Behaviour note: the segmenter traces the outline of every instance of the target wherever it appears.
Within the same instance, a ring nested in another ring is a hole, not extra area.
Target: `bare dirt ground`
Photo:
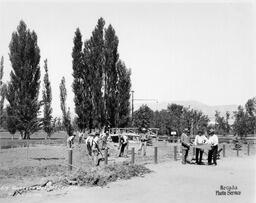
[[[91,202],[104,203],[109,202],[113,203],[118,202],[159,202],[167,203],[184,202],[230,202],[234,203],[239,202],[251,203],[256,202],[256,189],[255,182],[256,156],[231,157],[220,159],[217,166],[209,166],[205,165],[201,166],[188,164],[183,166],[180,162],[166,162],[155,165],[152,164],[146,165],[155,172],[145,175],[145,178],[133,178],[129,180],[111,183],[105,187],[92,187],[88,188],[80,187],[69,187],[59,191],[54,191],[50,193],[44,192],[36,192],[28,193],[22,196],[3,198],[0,202],[7,202],[11,203],[20,202],[62,202],[60,203],[70,202],[74,203],[79,202]],[[241,195],[216,195],[216,191],[222,186],[235,186],[230,192],[241,192]]]
[[[86,199],[90,196],[93,199],[94,192],[99,190],[108,193],[113,193],[113,197],[109,197],[108,202],[128,201],[134,202],[136,200],[131,198],[130,193],[142,201],[149,197],[149,202],[162,201],[161,197],[168,202],[178,194],[185,197],[196,190],[195,198],[201,192],[207,196],[216,192],[219,188],[221,184],[236,184],[240,191],[240,183],[255,182],[251,168],[253,167],[252,157],[248,158],[246,145],[242,146],[242,150],[238,152],[240,157],[236,157],[236,151],[233,150],[234,144],[226,144],[226,158],[220,160],[219,166],[215,167],[188,165],[184,166],[174,160],[174,145],[178,146],[178,159],[180,155],[179,143],[154,142],[153,145],[147,148],[147,156],[144,157],[137,152],[139,145],[135,142],[131,142],[125,157],[119,158],[118,153],[117,144],[113,143],[109,143],[109,164],[122,162],[124,161],[129,162],[131,159],[131,148],[135,146],[135,162],[139,164],[145,164],[156,172],[150,175],[146,175],[145,179],[137,178],[127,181],[128,186],[126,186],[126,182],[120,181],[116,185],[112,183],[103,190],[99,188],[90,188],[68,187],[48,193],[43,191],[37,192],[29,192],[24,195],[11,198],[9,196],[16,190],[20,188],[42,183],[48,180],[57,181],[68,173],[67,162],[68,149],[65,144],[65,140],[53,140],[43,141],[34,140],[28,147],[13,147],[6,149],[0,149],[0,202],[24,200],[29,201],[30,195],[43,197],[37,201],[42,202],[44,196],[51,201],[51,199],[58,201],[56,197],[71,198],[76,194],[79,201],[80,191],[87,196],[80,199]],[[78,145],[76,141],[73,151],[73,170],[81,169],[85,170],[92,167],[92,161],[88,156],[85,145],[86,144]],[[158,165],[151,165],[154,161],[154,147],[158,146]],[[256,150],[256,146],[252,145],[250,149],[250,154],[255,156]],[[0,143],[1,146],[7,146],[5,142],[10,142],[5,140]],[[229,183],[222,182],[231,175]],[[159,191],[161,196],[155,195],[151,197],[147,195],[159,193],[156,192]],[[239,174],[250,174],[250,178],[242,176]],[[190,150],[189,159],[193,157],[192,149]],[[64,136],[60,133],[55,135],[56,138]],[[214,187],[208,188],[212,183],[216,183]],[[33,202],[37,202],[36,198],[32,198]],[[218,199],[223,199],[223,196],[219,196]],[[104,199],[98,199],[101,203]],[[100,165],[105,165],[102,161]],[[117,190],[119,185],[121,190]],[[244,192],[241,190],[243,198]],[[227,195],[226,199],[231,198]],[[124,187],[127,191],[122,190]],[[113,191],[109,189],[113,187]],[[222,148],[221,143],[219,148]],[[205,153],[204,158],[207,158]],[[102,195],[107,195],[103,192]],[[155,197],[159,198],[157,201]],[[232,181],[233,177],[234,183]]]

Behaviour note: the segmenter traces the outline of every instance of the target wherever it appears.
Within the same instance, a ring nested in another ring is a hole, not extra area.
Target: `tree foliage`
[[[209,118],[200,111],[188,108],[181,105],[175,104],[169,104],[167,108],[160,111],[155,111],[154,114],[154,119],[153,123],[154,123],[153,127],[159,128],[159,134],[162,134],[171,135],[171,132],[174,131],[179,135],[181,134],[183,129],[186,128],[190,129],[190,133],[194,135],[198,133],[198,130],[201,130],[206,131],[209,122]]]
[[[43,128],[49,138],[52,133],[53,131],[52,120],[52,109],[51,105],[52,99],[52,95],[51,86],[49,78],[48,71],[47,60],[45,60],[44,63],[45,74],[44,77],[43,97],[44,112],[43,123]]]
[[[40,125],[40,120],[37,118],[41,104],[38,100],[39,89],[40,85],[40,69],[39,65],[40,57],[40,50],[37,44],[37,36],[35,32],[28,29],[24,21],[20,21],[17,31],[13,33],[11,41],[9,45],[10,53],[9,55],[12,67],[12,70],[10,74],[10,81],[8,85],[7,95],[6,97],[9,103],[7,107],[8,119],[12,123],[16,123],[15,128],[20,132],[24,139],[29,139],[31,134],[39,129]],[[8,126],[12,126],[9,122]]]
[[[67,94],[65,82],[65,78],[63,77],[60,84],[59,89],[60,87],[60,98],[61,108],[63,116],[62,118],[63,120],[63,124],[65,127],[66,131],[69,136],[72,136],[73,134],[73,128],[71,124],[70,108],[69,110],[69,107],[67,111],[66,102]]]
[[[153,127],[153,118],[154,114],[153,110],[152,110],[146,105],[142,105],[139,109],[134,112],[134,125],[140,129],[143,128],[148,128]]]
[[[249,134],[255,134],[256,132],[256,97],[255,97],[248,100],[245,105],[245,108],[241,106],[239,106],[237,111],[234,112],[235,122],[234,120],[233,126],[233,132],[240,136],[245,136]]]
[[[5,83],[4,83],[2,79],[3,79],[4,71],[4,59],[2,55],[0,63],[0,128],[4,126],[4,124],[3,124],[5,119],[4,110],[4,103],[6,95],[6,88],[7,88]]]
[[[230,113],[228,112],[226,112],[226,117],[220,115],[220,112],[216,111],[215,114],[215,130],[217,134],[222,135],[226,135],[230,133],[230,128],[229,121]]]
[[[116,36],[114,28],[110,24],[107,29],[105,29],[105,55],[104,78],[104,95],[106,114],[106,119],[111,128],[112,127],[118,126],[118,124],[123,125],[125,124],[121,122],[118,123],[118,108],[119,104],[118,99],[117,100],[119,94],[118,93],[119,89],[118,88],[118,81],[122,83],[123,81],[121,77],[124,76],[119,74],[122,74],[124,69],[124,64],[123,64],[117,60],[119,60],[118,47],[119,41],[117,36]]]
[[[103,97],[103,75],[105,59],[104,56],[104,28],[105,22],[103,18],[100,18],[98,21],[96,26],[92,33],[92,35],[89,40],[86,41],[85,58],[85,63],[87,64],[89,71],[90,78],[92,83],[90,89],[91,87],[91,94],[92,110],[91,108],[92,114],[92,119],[93,119],[90,127],[93,128],[100,128],[104,126],[105,120],[105,116],[104,112],[105,112]]]
[[[84,129],[88,127],[89,127],[89,123],[92,118],[92,117],[89,112],[93,111],[92,110],[92,102],[90,98],[91,96],[90,91],[92,90],[90,89],[92,82],[92,78],[89,78],[89,70],[87,64],[85,63],[84,56],[82,48],[82,36],[80,31],[77,27],[75,34],[75,36],[73,40],[73,45],[74,43],[72,54],[73,62],[72,60],[73,66],[73,75],[74,79],[73,84],[73,91],[75,96],[74,99],[75,107],[75,111],[77,115],[76,123],[79,129]]]
[[[73,49],[72,53],[73,63],[73,89],[75,96],[74,100],[75,104],[75,111],[77,115],[76,123],[80,129],[85,129],[102,128],[103,126],[118,127],[124,127],[128,125],[130,113],[130,93],[131,83],[130,79],[131,71],[127,69],[124,63],[119,60],[118,47],[119,41],[114,29],[110,24],[105,30],[104,28],[105,22],[103,18],[100,18],[90,38],[86,40],[83,48],[81,31],[77,28],[73,41]]]
[[[118,75],[117,92],[116,102],[115,105],[112,106],[114,109],[117,102],[118,107],[117,110],[119,111],[115,113],[116,119],[117,117],[116,125],[119,127],[125,127],[129,125],[130,121],[130,100],[131,82],[131,78],[130,80],[131,74],[131,70],[126,68],[125,64],[119,60],[117,64]]]

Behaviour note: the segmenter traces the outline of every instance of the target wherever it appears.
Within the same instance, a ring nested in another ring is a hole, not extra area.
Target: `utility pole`
[[[133,125],[134,116],[133,118],[134,111],[134,90],[131,91],[132,95],[132,127]]]

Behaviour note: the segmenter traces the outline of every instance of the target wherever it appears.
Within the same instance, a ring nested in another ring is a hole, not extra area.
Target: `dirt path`
[[[29,193],[25,195],[6,199],[0,199],[0,202],[6,202],[10,203],[17,202],[36,202],[40,203],[47,202],[74,203],[78,202],[117,203],[123,202],[154,203],[162,203],[205,202],[213,203],[222,202],[242,202],[251,203],[256,202],[256,186],[255,171],[256,167],[255,163],[256,159],[256,156],[227,158],[220,160],[217,167],[213,166],[181,165],[180,162],[169,162],[156,165],[149,165],[147,166],[156,172],[147,175],[143,178],[135,178],[125,181],[120,181],[110,184],[106,187],[102,188],[99,187],[91,188],[71,187],[64,190],[51,192],[52,193],[40,192]],[[234,186],[238,188],[230,191],[237,191],[242,193],[239,195],[216,195],[216,191],[220,189],[221,185],[226,186]]]

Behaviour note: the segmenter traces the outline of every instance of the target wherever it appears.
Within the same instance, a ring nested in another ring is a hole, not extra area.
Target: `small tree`
[[[252,134],[256,134],[256,97],[250,99],[246,102],[245,106],[246,112],[248,116],[247,121],[247,125],[249,130],[248,130],[249,132],[247,133]]]
[[[181,134],[182,130],[182,128],[189,127],[191,126],[184,126],[183,127],[181,118],[183,113],[183,107],[182,105],[174,104],[170,104],[172,105],[168,105],[167,110],[168,114],[166,120],[167,118],[166,125],[167,123],[167,128],[169,132],[170,135],[171,131],[175,131],[179,134]]]
[[[134,112],[134,125],[140,129],[141,128],[148,128],[152,127],[153,123],[153,119],[154,113],[147,105],[142,105],[138,110]]]
[[[65,127],[66,131],[68,135],[68,136],[72,136],[73,134],[73,129],[71,123],[70,110],[69,112],[69,108],[67,112],[66,103],[67,93],[65,85],[65,78],[63,77],[60,84],[59,89],[60,87],[60,98],[61,108],[63,116],[63,123]]]
[[[52,120],[52,110],[51,103],[52,99],[51,86],[49,79],[48,71],[47,60],[47,58],[44,62],[44,67],[45,71],[44,80],[43,99],[44,109],[43,128],[44,130],[47,134],[47,138],[49,138],[51,135],[53,131]]]
[[[234,112],[235,120],[233,124],[233,129],[234,133],[240,136],[244,136],[248,134],[248,130],[247,125],[248,117],[242,106],[238,106],[238,110]]]

